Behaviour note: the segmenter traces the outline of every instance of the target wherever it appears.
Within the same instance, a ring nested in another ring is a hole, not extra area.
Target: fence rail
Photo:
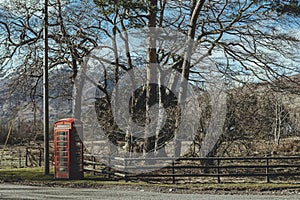
[[[280,178],[286,182],[290,180],[300,180],[300,156],[274,157],[267,157],[207,157],[203,158],[195,157],[173,159],[173,158],[125,158],[113,157],[109,158],[109,165],[113,168],[105,167],[103,169],[103,163],[97,162],[94,156],[92,161],[85,161],[86,166],[91,166],[85,171],[91,171],[95,174],[100,173],[118,176],[123,178],[126,181],[139,179],[146,180],[150,180],[150,178],[155,178],[158,180],[165,180],[170,181],[175,184],[178,180],[184,180],[194,178],[196,183],[201,178],[209,178],[216,179],[217,183],[221,183],[225,178],[249,178],[243,181],[264,181],[269,183],[273,180]],[[146,171],[151,171],[152,172],[142,173],[131,173],[133,172]],[[170,164],[167,165],[163,165],[158,162],[163,161]],[[103,160],[108,160],[108,157],[100,159]],[[236,181],[231,179],[231,182]]]
[[[5,150],[1,149],[0,162],[0,168],[16,168],[31,167],[35,167],[42,166],[43,156],[43,148],[39,147],[33,147],[17,146],[19,147],[12,146],[14,147],[9,147]]]
[[[167,182],[176,183],[180,181],[198,182],[215,181],[219,183],[224,182],[234,182],[238,180],[246,182],[252,182],[263,181],[269,183],[272,181],[280,180],[285,182],[294,181],[300,182],[300,156],[260,157],[207,157],[201,158],[197,157],[171,158],[132,158],[110,157],[102,157],[85,154],[84,159],[85,171],[91,172],[95,175],[99,174],[103,174],[107,175],[109,179],[124,179],[125,181],[136,180],[141,180],[150,181],[155,180],[159,182]],[[42,166],[43,155],[42,148],[22,147],[11,150],[8,149],[1,157],[0,168],[7,167],[11,168],[20,167]]]

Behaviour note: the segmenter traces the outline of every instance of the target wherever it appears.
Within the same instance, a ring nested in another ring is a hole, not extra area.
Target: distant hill
[[[37,119],[42,119],[42,110],[43,105],[42,96],[43,91],[42,88],[42,79],[40,78],[36,86],[36,90],[34,94],[34,100],[32,97],[33,91],[31,91],[30,84],[26,85],[21,80],[20,85],[25,87],[12,90],[9,84],[14,84],[13,81],[18,82],[18,75],[14,71],[8,74],[0,74],[0,83],[1,87],[0,92],[0,118],[5,119],[17,115],[21,120],[26,121],[32,121],[34,117],[34,111],[35,109]],[[69,76],[70,70],[62,68],[61,69],[53,70],[49,72],[49,101],[50,119],[54,121],[63,116],[64,117],[71,115],[72,101],[72,87],[71,82]],[[31,84],[32,88],[36,82],[32,82]]]

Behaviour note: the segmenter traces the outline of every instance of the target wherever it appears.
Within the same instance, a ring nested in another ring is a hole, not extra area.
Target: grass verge
[[[44,175],[43,168],[19,168],[17,169],[0,169],[0,182],[5,182],[26,184],[35,185],[51,186],[70,187],[93,188],[109,188],[113,186],[122,188],[131,189],[145,189],[151,191],[158,191],[165,192],[175,191],[179,193],[201,193],[205,192],[212,193],[257,193],[270,193],[288,191],[288,192],[292,191],[300,194],[300,184],[284,183],[268,183],[270,184],[262,183],[224,183],[220,184],[210,183],[211,184],[205,183],[169,184],[165,184],[138,182],[112,181],[106,180],[102,177],[85,174],[85,178],[82,180],[57,180],[53,178],[53,172],[50,173],[50,175]]]

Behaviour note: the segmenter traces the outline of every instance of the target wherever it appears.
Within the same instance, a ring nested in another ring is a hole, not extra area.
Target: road
[[[94,199],[113,200],[167,200],[165,199],[180,200],[300,200],[300,195],[279,196],[257,195],[217,195],[195,194],[182,194],[168,193],[150,192],[146,192],[142,190],[133,190],[129,191],[111,188],[112,189],[87,189],[69,188],[47,187],[28,186],[7,184],[0,184],[0,199],[43,199],[61,199],[84,200]]]

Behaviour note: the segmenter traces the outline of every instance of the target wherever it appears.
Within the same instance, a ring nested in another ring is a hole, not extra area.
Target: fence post
[[[28,151],[28,147],[26,147],[25,160],[25,166],[28,167],[28,156],[29,152]]]
[[[18,150],[19,164],[19,168],[23,167],[22,166],[22,162],[21,164],[22,161],[20,148],[19,146]]]
[[[14,152],[12,148],[10,154],[11,168],[13,168],[14,160],[14,154],[13,156]]]
[[[127,167],[127,160],[128,159],[124,158],[124,178],[125,182],[128,182],[127,171],[126,173]]]
[[[217,162],[217,172],[218,184],[222,183],[221,182],[220,175],[220,160],[218,157]]]
[[[174,168],[175,164],[175,160],[173,159],[172,159],[172,184],[175,184],[175,166]]]
[[[266,159],[266,182],[269,183],[270,183],[269,169],[269,159],[267,154]]]
[[[96,175],[96,170],[95,172],[96,168],[96,157],[94,156],[92,156],[93,160],[92,158],[93,162],[93,175]]]
[[[109,154],[108,161],[108,179],[111,179],[111,157]]]
[[[39,148],[39,167],[43,166],[42,165],[42,150],[43,149]]]

